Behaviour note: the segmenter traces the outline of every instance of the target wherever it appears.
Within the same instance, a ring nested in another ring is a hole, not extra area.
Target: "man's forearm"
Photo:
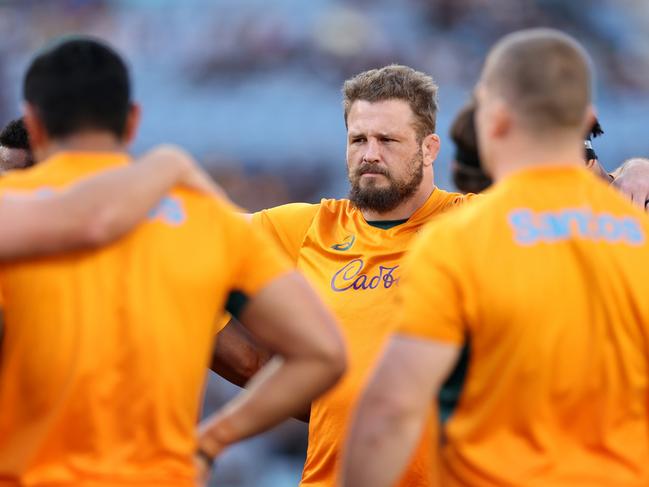
[[[189,171],[189,164],[182,160],[154,153],[154,155],[145,155],[136,163],[126,168],[113,170],[85,181],[70,190],[68,197],[70,206],[80,207],[77,221],[86,221],[92,232],[91,243],[104,244],[120,236],[143,220],[147,215],[173,186],[180,183],[184,172]],[[79,205],[77,201],[85,201],[85,205]]]
[[[81,181],[64,191],[44,198],[6,195],[0,201],[0,227],[5,230],[0,235],[0,259],[11,259],[93,247],[105,244],[119,237],[145,218],[147,214],[173,185],[181,182],[184,174],[190,167],[187,162],[174,158],[158,157],[152,159],[144,157],[143,162],[127,167],[108,171]]]
[[[222,330],[218,333],[212,356],[212,360],[210,366],[211,370],[230,382],[240,387],[245,387],[248,382],[273,356],[272,352],[258,343],[249,331],[236,319],[232,318]],[[310,405],[302,411],[292,417],[304,422],[308,422],[310,415]]]
[[[448,375],[459,354],[459,346],[449,343],[422,340],[408,336],[395,335],[390,341],[361,399],[348,435],[342,462],[343,487],[387,487],[393,485],[405,468],[420,438],[429,414],[432,398],[437,396],[441,384]]]
[[[356,419],[345,446],[342,477],[342,487],[389,487],[394,485],[401,476],[416,447],[426,420],[426,412],[412,410],[408,412],[396,409],[392,409],[390,405],[381,402],[373,403],[363,401],[356,413]]]
[[[301,412],[309,403],[310,399],[327,390],[340,377],[337,372],[332,373],[330,364],[314,359],[292,359],[284,360],[277,357],[270,361],[248,384],[248,390],[235,398],[220,411],[209,418],[200,426],[200,436],[199,443],[202,449],[212,455],[218,454],[224,447],[265,430],[277,424],[287,417]]]

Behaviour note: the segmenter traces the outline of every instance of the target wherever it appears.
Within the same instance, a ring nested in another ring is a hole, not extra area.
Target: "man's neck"
[[[513,144],[509,147],[503,148],[500,155],[496,157],[491,171],[494,181],[499,181],[514,173],[527,169],[545,167],[585,167],[583,156],[583,143],[579,141],[570,141],[566,143],[559,141],[549,141],[545,142],[537,141],[537,144],[529,143]]]
[[[43,160],[61,152],[126,152],[126,144],[111,134],[102,132],[89,132],[87,133],[76,134],[60,139],[51,141],[46,147],[41,149],[38,154],[39,160]]]
[[[365,209],[360,211],[366,221],[388,221],[405,220],[409,218],[420,208],[424,205],[435,188],[432,183],[425,187],[421,187],[416,193],[393,210],[383,213]]]

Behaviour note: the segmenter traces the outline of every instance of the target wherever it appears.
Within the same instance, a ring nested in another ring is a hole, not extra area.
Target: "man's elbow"
[[[347,369],[347,355],[345,346],[342,338],[337,332],[331,334],[333,335],[326,340],[319,341],[319,358],[325,365],[327,373],[327,378],[330,386],[332,386],[343,376]]]

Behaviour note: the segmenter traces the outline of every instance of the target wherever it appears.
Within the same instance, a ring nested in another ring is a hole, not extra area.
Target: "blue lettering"
[[[546,241],[553,241],[568,238],[571,232],[571,220],[570,215],[562,214],[545,213],[540,215],[544,226],[542,231]]]
[[[558,242],[576,238],[613,243],[625,243],[633,245],[639,245],[645,242],[644,230],[638,219],[631,217],[617,217],[609,213],[594,214],[590,209],[567,209],[550,212],[541,212],[537,213],[529,209],[517,209],[510,213],[508,219],[514,233],[514,240],[521,245],[531,245],[541,242]]]
[[[589,226],[592,215],[590,211],[586,211],[577,209],[568,209],[561,212],[570,222],[570,230],[573,234],[577,235],[586,236],[589,234]]]
[[[185,222],[186,216],[184,208],[181,201],[175,197],[167,196],[161,200],[157,207],[156,207],[150,211],[148,216],[149,220],[159,220],[171,226],[179,226]]]
[[[514,232],[514,238],[520,245],[527,245],[534,244],[540,238],[541,234],[538,228],[535,226],[533,214],[530,210],[516,210],[510,213],[509,220],[510,224],[513,228]]]
[[[642,245],[645,241],[645,235],[643,230],[640,224],[636,218],[631,217],[627,217],[622,219],[621,223],[622,229],[623,238],[629,243],[633,245]]]
[[[596,236],[610,242],[619,241],[623,236],[622,224],[620,220],[609,214],[604,213],[597,216],[597,225],[598,229]]]

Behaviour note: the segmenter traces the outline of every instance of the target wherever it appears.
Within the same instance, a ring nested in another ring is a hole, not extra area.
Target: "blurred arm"
[[[292,272],[276,279],[251,298],[241,314],[241,320],[263,345],[275,351],[278,355],[265,365],[253,378],[248,385],[248,389],[243,391],[223,408],[201,424],[199,435],[199,448],[214,457],[226,446],[267,429],[304,409],[310,402],[335,384],[345,370],[345,353],[342,339],[332,316],[300,274]]]
[[[273,357],[273,353],[261,345],[240,322],[232,318],[224,328],[218,333],[214,349],[210,369],[230,382],[240,387],[245,387],[249,380]],[[310,405],[306,410],[293,416],[294,418],[305,422],[309,422],[310,410]]]
[[[391,341],[362,397],[345,444],[342,468],[342,485],[346,487],[388,487],[394,485],[407,465],[418,441],[430,410],[431,401],[436,397],[442,383],[449,373],[459,354],[459,347],[451,344],[419,339],[397,334]]]
[[[110,170],[85,180],[65,191],[46,198],[37,198],[5,195],[0,202],[0,258],[8,259],[103,245],[121,236],[145,218],[147,214],[174,185],[183,184],[206,192],[215,193],[220,191],[183,151],[168,147],[163,147],[146,154],[139,162],[128,167]]]

